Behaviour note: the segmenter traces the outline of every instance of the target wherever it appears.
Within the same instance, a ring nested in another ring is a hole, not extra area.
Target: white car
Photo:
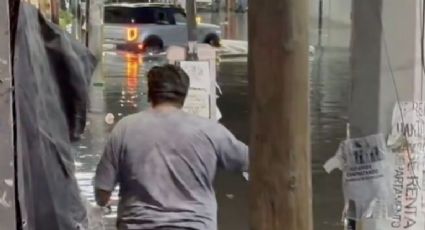
[[[196,6],[198,10],[211,10],[213,6],[213,0],[196,0]]]
[[[105,6],[104,19],[104,43],[116,45],[117,49],[120,49],[137,52],[143,52],[149,50],[162,50],[167,47],[173,45],[178,45],[182,46],[187,44],[188,40],[187,24],[185,11],[178,7],[166,4],[152,4],[138,3],[134,4],[122,3],[118,4],[109,4]],[[197,29],[198,42],[207,43],[213,46],[219,46],[221,32],[220,27],[216,25],[199,23]]]

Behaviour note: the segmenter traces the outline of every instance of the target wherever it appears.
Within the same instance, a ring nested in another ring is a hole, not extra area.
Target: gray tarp
[[[19,21],[16,35],[14,72],[16,112],[18,179],[18,192],[24,229],[47,230],[59,230],[84,229],[87,221],[87,214],[81,199],[75,176],[74,157],[70,142],[81,134],[85,125],[90,77],[93,73],[97,62],[87,49],[56,26],[46,21],[35,8],[26,3],[21,3]]]

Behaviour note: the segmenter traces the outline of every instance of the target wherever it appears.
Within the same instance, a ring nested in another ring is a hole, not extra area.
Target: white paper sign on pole
[[[211,84],[210,70],[209,66],[209,62],[205,61],[186,61],[180,63],[180,67],[189,75],[190,79],[190,88],[193,89],[193,88],[205,90],[209,93],[210,92]]]
[[[352,213],[349,217],[354,219],[369,218],[376,218],[379,216],[385,216],[390,210],[382,210],[382,205],[386,205],[392,202],[391,182],[390,171],[388,166],[389,162],[388,153],[383,135],[379,134],[360,138],[346,140],[341,145],[340,150],[345,159],[344,170],[344,191],[346,202],[352,201],[355,205],[356,213]]]
[[[190,79],[190,86],[189,90],[183,109],[185,111],[192,114],[207,118],[211,118],[211,99],[212,101],[211,89],[210,62],[206,61],[184,61],[180,62],[180,66],[188,75]]]
[[[410,153],[406,150],[395,154],[395,166],[393,178],[393,189],[395,198],[395,207],[394,214],[391,219],[391,229],[401,230],[405,229],[412,230],[424,230],[421,186],[423,174],[423,164],[420,156]]]
[[[395,105],[393,113],[392,125],[392,129],[387,141],[389,146],[400,147],[406,140],[410,148],[401,148],[401,151],[395,151],[395,155],[393,179],[393,190],[395,194],[395,213],[391,220],[391,228],[398,230],[406,229],[411,230],[422,230],[425,228],[424,217],[424,188],[425,183],[423,182],[424,174],[424,150],[425,106],[424,102],[401,102]]]
[[[204,91],[206,90],[193,89],[188,92],[188,93],[185,104],[184,105],[183,110],[188,113],[197,115],[205,118],[209,118],[210,116],[209,96],[210,95]]]
[[[405,134],[409,143],[412,144],[413,149],[423,152],[424,148],[423,144],[425,143],[425,102],[401,102],[395,105],[393,112],[392,124],[392,128],[391,133],[388,138],[388,145],[392,146]],[[421,144],[423,146],[417,146]]]
[[[346,217],[350,219],[356,220],[372,218],[376,219],[384,217],[390,216],[393,200],[393,194],[391,190],[391,163],[385,141],[384,135],[379,134],[360,138],[352,139],[348,139],[342,142],[335,156],[328,161],[325,165],[325,170],[329,172],[336,168],[342,169],[343,173],[343,186],[345,202],[349,211],[346,213]]]
[[[191,83],[187,98],[183,109],[187,112],[214,120],[218,120],[222,117],[216,103],[217,98],[216,91],[216,50],[207,44],[198,44],[197,47],[199,61],[184,61],[186,57],[186,49],[183,47],[170,46],[167,50],[167,58],[170,64],[177,64],[190,76]]]

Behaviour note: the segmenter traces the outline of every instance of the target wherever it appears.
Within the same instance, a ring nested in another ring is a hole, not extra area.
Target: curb
[[[247,53],[242,53],[240,54],[219,54],[218,56],[221,58],[244,58],[246,57],[247,59],[248,55]]]

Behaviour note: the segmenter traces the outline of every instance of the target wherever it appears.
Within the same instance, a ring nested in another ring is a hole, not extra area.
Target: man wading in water
[[[143,230],[147,229],[164,230],[191,229],[196,230],[217,230],[217,205],[213,185],[213,181],[218,167],[235,172],[245,172],[248,168],[248,149],[246,145],[239,141],[223,126],[216,122],[185,113],[181,109],[184,103],[189,87],[189,78],[181,68],[170,65],[161,67],[154,67],[148,74],[148,95],[152,108],[134,115],[129,116],[120,121],[113,130],[97,169],[95,177],[96,201],[101,206],[107,206],[112,192],[118,183],[120,187],[120,196],[117,225],[120,230],[132,229]]]

